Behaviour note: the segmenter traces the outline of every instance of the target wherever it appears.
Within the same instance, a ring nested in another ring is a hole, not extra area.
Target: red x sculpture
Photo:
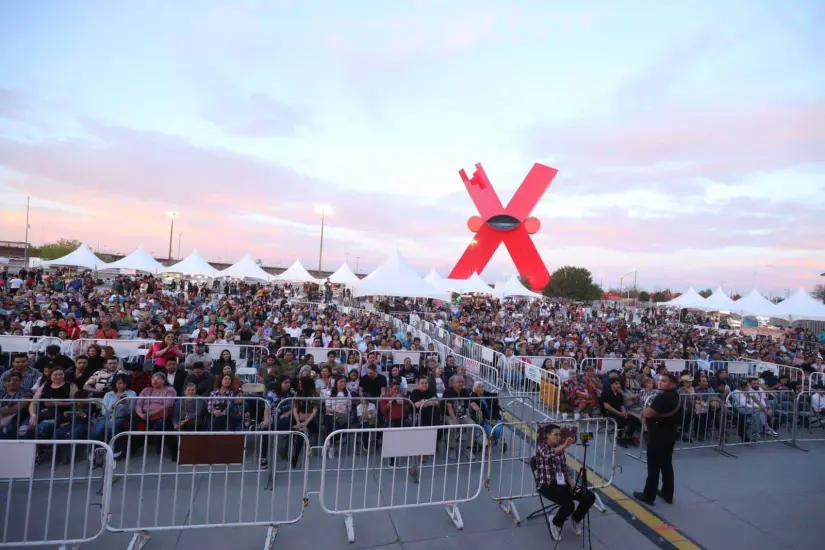
[[[505,209],[481,165],[477,164],[472,178],[468,178],[463,168],[459,173],[480,215],[471,217],[468,221],[468,228],[476,235],[450,274],[450,278],[465,279],[476,273],[482,272],[499,246],[503,241],[519,272],[528,279],[532,288],[540,290],[549,283],[550,275],[530,236],[540,229],[540,220],[529,215],[549,186],[557,173],[555,169],[536,162]]]

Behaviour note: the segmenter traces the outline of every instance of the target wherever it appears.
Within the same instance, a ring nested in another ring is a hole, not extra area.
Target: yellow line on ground
[[[700,547],[682,535],[678,528],[665,522],[633,498],[614,486],[610,485],[599,490],[606,496],[674,546],[678,550],[701,550]],[[526,435],[530,435],[535,441],[536,431],[532,428],[519,421],[508,412],[504,412],[502,416],[509,423],[514,424],[517,429]],[[605,485],[605,479],[590,468],[587,468],[589,478],[593,485]],[[567,461],[569,466],[577,470],[582,468],[582,463],[568,456]],[[553,422],[549,419],[546,423]]]

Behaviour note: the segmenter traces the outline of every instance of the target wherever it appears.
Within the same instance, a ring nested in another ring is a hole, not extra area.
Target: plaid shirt
[[[551,447],[545,444],[538,444],[536,452],[536,476],[537,486],[540,487],[547,485],[557,484],[557,474],[561,473],[564,478],[567,479],[568,470],[565,453],[560,454],[556,454],[555,447]]]

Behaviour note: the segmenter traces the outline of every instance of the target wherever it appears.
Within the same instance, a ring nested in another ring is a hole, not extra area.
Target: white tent
[[[0,257],[0,264],[9,264],[10,262],[10,260],[9,259],[4,257]]]
[[[128,255],[114,262],[105,265],[103,269],[107,270],[118,269],[130,269],[143,272],[156,273],[160,272],[165,267],[157,261],[140,245],[138,248]]]
[[[510,296],[521,297],[544,298],[542,294],[534,292],[526,288],[519,280],[518,275],[513,275],[505,283],[497,283],[496,286],[495,293],[503,298]]]
[[[179,273],[184,275],[197,276],[203,276],[213,278],[218,277],[219,271],[212,267],[199,253],[195,248],[191,254],[179,262],[171,266],[162,269],[160,273]]]
[[[273,278],[274,281],[287,282],[299,282],[320,283],[320,281],[310,275],[308,271],[304,268],[299,259],[298,259],[286,270]]]
[[[468,279],[450,279],[442,280],[442,284],[438,288],[442,286],[454,292],[461,294],[473,293],[484,294],[492,294],[493,290],[475,271]]]
[[[661,302],[657,303],[657,306],[664,307],[676,307],[682,309],[704,309],[706,300],[691,287],[688,291],[676,298],[666,302]]]
[[[108,265],[98,258],[84,242],[75,250],[65,256],[54,260],[44,261],[39,264],[41,266],[50,266],[54,265],[82,267],[93,269],[101,269]]]
[[[450,297],[449,293],[439,289],[426,281],[410,267],[397,251],[391,254],[385,263],[354,285],[355,289],[354,296],[389,296],[419,298],[433,298],[449,302]]]
[[[713,292],[711,296],[706,299],[701,308],[706,311],[715,311],[734,312],[736,306],[734,301],[726,295],[724,291],[721,287],[717,287],[717,289]]]
[[[771,302],[762,295],[755,289],[750,293],[734,302],[732,312],[745,316],[776,317],[776,305]]]
[[[447,283],[447,279],[443,279],[436,271],[434,268],[424,277],[424,281],[428,283],[437,289],[443,291],[450,292],[449,288],[449,284]]]
[[[345,263],[329,277],[331,283],[348,285],[352,285],[361,280],[350,268],[347,263]]]
[[[253,279],[261,281],[270,281],[275,277],[265,271],[253,260],[251,256],[247,253],[243,258],[231,266],[219,272],[217,277],[230,277],[240,279]]]
[[[804,320],[819,321],[825,321],[825,304],[818,301],[808,294],[804,289],[801,289],[785,300],[776,305],[774,316],[793,320],[794,321]]]

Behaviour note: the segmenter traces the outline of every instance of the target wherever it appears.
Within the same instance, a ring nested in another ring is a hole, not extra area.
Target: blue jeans
[[[487,437],[493,441],[493,443],[497,443],[501,435],[504,426],[498,425],[493,427],[489,421],[485,420],[483,424],[481,425]]]
[[[113,424],[109,416],[99,418],[92,428],[90,439],[106,442],[111,441],[114,437],[128,428],[128,418],[117,418]],[[115,444],[113,449],[115,453],[121,452],[125,446],[126,442],[125,438],[120,438],[115,440]]]

